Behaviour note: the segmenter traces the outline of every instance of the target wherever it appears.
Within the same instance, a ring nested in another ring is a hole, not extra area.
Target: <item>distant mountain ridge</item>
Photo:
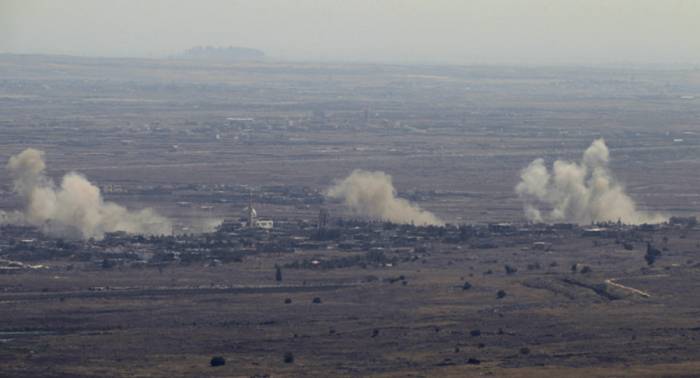
[[[197,46],[187,50],[178,56],[176,58],[189,59],[218,60],[249,61],[256,61],[263,60],[266,56],[263,51],[251,48],[229,46],[228,47]]]

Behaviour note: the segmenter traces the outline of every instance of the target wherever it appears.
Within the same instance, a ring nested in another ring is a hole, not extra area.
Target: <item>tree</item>
[[[211,359],[210,364],[213,367],[225,365],[226,362],[224,357],[220,356],[216,356]]]
[[[275,274],[275,278],[277,282],[281,282],[282,280],[282,275],[281,268],[277,265],[275,265],[276,272]]]
[[[284,355],[284,363],[293,363],[295,359],[293,353],[289,352],[286,352]]]
[[[116,262],[110,259],[103,259],[102,263],[101,264],[102,269],[110,269],[116,266]]]
[[[647,249],[646,253],[644,257],[646,261],[649,266],[653,265],[656,259],[661,255],[661,251],[651,245],[651,243],[647,243]]]

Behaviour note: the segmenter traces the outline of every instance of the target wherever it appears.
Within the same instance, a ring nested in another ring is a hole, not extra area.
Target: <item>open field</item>
[[[0,156],[2,160],[28,146],[46,150],[49,172],[55,176],[76,169],[101,185],[142,186],[185,184],[211,185],[298,186],[320,191],[355,168],[385,171],[393,176],[398,190],[407,196],[417,192],[422,205],[448,221],[469,223],[522,220],[521,206],[513,192],[520,170],[535,158],[576,160],[593,139],[603,136],[611,147],[611,167],[641,206],[686,216],[700,213],[700,175],[700,138],[698,134],[700,75],[697,70],[673,71],[630,69],[455,67],[289,64],[225,64],[179,61],[115,60],[4,56],[0,61],[4,75],[0,85]],[[144,198],[134,195],[118,199],[138,204],[142,200],[165,212],[177,199],[167,194]],[[223,217],[234,209],[224,207],[213,210]],[[9,182],[5,172],[0,173],[0,182]],[[0,206],[9,207],[7,195]]]
[[[45,261],[52,268],[0,275],[3,372],[10,376],[286,376],[304,375],[323,376],[477,376],[535,376],[548,373],[560,376],[691,376],[697,367],[700,330],[697,292],[700,288],[699,231],[665,230],[665,255],[651,268],[645,267],[643,245],[628,251],[608,238],[548,236],[552,248],[547,251],[524,248],[525,240],[515,236],[500,236],[500,248],[480,249],[463,245],[439,245],[416,260],[385,266],[308,269],[283,268],[283,282],[274,282],[274,265],[314,258],[325,260],[356,254],[352,252],[298,251],[294,253],[252,254],[241,262],[207,267],[196,264],[138,268],[123,266],[107,270],[78,262],[70,271],[61,262]],[[224,355],[228,364],[218,368],[208,367],[210,357]],[[591,273],[571,272],[573,264],[590,267]],[[293,365],[282,362],[286,351],[295,354]],[[506,274],[505,265],[517,268],[517,272]],[[498,290],[505,290],[505,298],[496,298]],[[658,233],[644,234],[644,238],[660,237]],[[604,285],[611,278],[617,285]],[[472,288],[462,288],[466,280]],[[318,296],[322,303],[311,303]]]
[[[250,235],[240,232],[145,241],[119,236],[112,241],[62,241],[0,226],[0,259],[16,264],[0,273],[0,376],[24,377],[321,376],[630,376],[695,376],[700,369],[700,231],[699,226],[631,229],[587,237],[585,227],[545,232],[529,230],[515,189],[521,170],[535,158],[577,160],[593,139],[604,136],[610,148],[610,168],[640,209],[681,217],[700,216],[700,73],[699,69],[454,67],[277,63],[224,63],[0,55],[0,162],[30,146],[46,151],[48,174],[56,180],[69,171],[78,170],[100,187],[106,199],[136,209],[147,206],[172,219],[175,233],[210,231],[223,219],[238,219],[253,190],[258,215],[281,225],[282,231]],[[353,217],[338,203],[325,200],[323,191],[358,167],[392,174],[398,193],[451,224],[481,224],[450,239],[434,229],[344,225],[334,240],[315,240],[313,232],[320,208],[327,208],[333,221]],[[21,207],[7,172],[0,169],[0,210],[9,211]],[[518,231],[502,233],[485,225],[498,222],[518,224]],[[663,253],[653,265],[644,261],[648,242]],[[209,367],[213,355],[226,357],[225,366]],[[418,241],[407,247],[397,236],[408,235]],[[280,266],[283,280],[275,281],[275,266]],[[294,353],[294,362],[284,363],[286,352]]]

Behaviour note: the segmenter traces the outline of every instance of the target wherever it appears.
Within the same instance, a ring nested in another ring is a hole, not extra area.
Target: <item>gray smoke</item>
[[[531,221],[566,222],[581,224],[590,224],[595,222],[620,221],[628,224],[659,223],[667,219],[663,216],[637,210],[635,203],[625,192],[624,187],[614,179],[609,169],[609,151],[603,139],[596,139],[584,153],[581,163],[570,162],[558,160],[554,162],[552,172],[547,169],[543,159],[536,159],[521,172],[521,181],[516,187],[516,192],[524,203],[526,217]],[[552,210],[543,214],[542,206]]]
[[[71,172],[64,176],[59,187],[45,174],[44,152],[30,148],[10,158],[7,168],[14,181],[14,191],[25,201],[25,210],[21,213],[3,214],[7,222],[30,224],[41,228],[44,232],[62,237],[77,238],[102,238],[105,232],[125,231],[129,233],[152,234],[170,234],[172,225],[169,220],[157,214],[152,209],[145,209],[138,211],[129,211],[125,208],[114,203],[104,201],[99,189],[80,174]]]
[[[325,194],[329,198],[342,200],[347,208],[356,215],[373,219],[407,224],[424,225],[441,225],[445,223],[430,212],[423,210],[417,205],[396,196],[396,190],[393,185],[391,176],[379,171],[372,172],[358,169],[353,171],[348,177],[335,183],[335,185],[328,189]]]

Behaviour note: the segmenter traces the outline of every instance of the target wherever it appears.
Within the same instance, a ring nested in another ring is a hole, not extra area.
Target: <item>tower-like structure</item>
[[[249,203],[247,209],[247,213],[246,226],[250,228],[255,228],[256,226],[257,214],[254,208],[253,207],[253,194],[251,189],[249,197]]]
[[[249,196],[248,205],[244,208],[240,218],[239,219],[241,226],[251,229],[257,229],[272,230],[274,226],[273,220],[262,220],[258,218],[258,214],[254,207],[252,189]]]
[[[324,208],[319,209],[318,224],[318,231],[321,232],[325,230],[327,225],[329,214],[328,210]]]

